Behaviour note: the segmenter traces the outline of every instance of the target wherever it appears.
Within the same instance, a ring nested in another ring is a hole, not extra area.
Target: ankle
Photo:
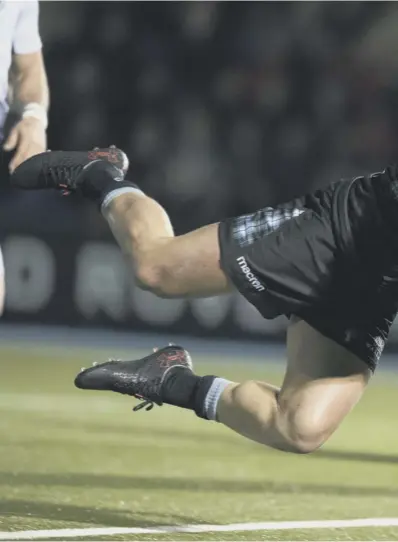
[[[198,404],[200,407],[196,412],[198,416],[210,420],[219,421],[217,413],[219,403],[223,396],[233,384],[231,381],[218,377],[212,377],[213,379],[210,386],[207,390],[204,400],[198,397]]]
[[[114,189],[107,193],[102,202],[101,207],[101,212],[103,215],[109,210],[111,206],[113,207],[119,204],[125,205],[127,199],[130,203],[133,197],[133,202],[136,197],[145,197],[145,194],[135,185],[131,184],[130,186],[125,186],[120,188],[116,187]],[[121,196],[126,196],[122,199]],[[116,199],[118,200],[116,203]]]
[[[196,375],[189,369],[176,367],[168,373],[162,385],[162,400],[164,403],[192,410],[196,413],[198,417],[205,419],[217,421],[217,407],[219,400],[225,389],[229,387],[231,382],[225,379],[217,377],[213,375],[201,376]]]

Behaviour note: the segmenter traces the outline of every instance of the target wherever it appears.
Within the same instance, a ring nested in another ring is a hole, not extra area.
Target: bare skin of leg
[[[264,382],[250,381],[232,384],[225,389],[218,404],[217,415],[219,421],[245,437],[276,449],[298,453],[308,453],[320,447],[336,429],[344,418],[360,399],[370,377],[370,371],[364,362],[320,333],[302,320],[291,322],[288,330],[287,345],[287,370],[281,389]],[[167,215],[158,203],[144,195],[132,193],[122,195],[112,201],[103,213],[118,243],[132,265],[137,279],[141,286],[163,297],[209,296],[225,293],[232,289],[219,264],[218,225],[214,224],[176,238]]]
[[[237,432],[255,441],[280,450],[298,453],[309,453],[320,447],[332,434],[360,399],[372,373],[365,363],[342,347],[321,334],[301,319],[290,323],[287,336],[287,369],[282,387],[278,389],[263,382],[248,381],[241,384],[232,384],[226,388],[219,402],[217,412],[218,420]]]
[[[226,293],[233,290],[219,264],[218,224],[209,225],[181,236],[175,237],[168,215],[158,203],[145,195],[135,194],[124,194],[115,199],[103,213],[119,245],[133,267],[137,281],[142,288],[151,290],[161,297],[204,297]]]

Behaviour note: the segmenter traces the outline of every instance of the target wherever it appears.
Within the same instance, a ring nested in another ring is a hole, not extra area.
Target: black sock
[[[162,386],[161,395],[164,403],[192,410],[200,417],[207,419],[204,410],[204,404],[205,398],[213,382],[216,377],[211,375],[201,377],[195,374],[189,369],[181,367],[176,367],[168,372]]]
[[[83,196],[95,202],[100,207],[106,196],[114,190],[122,188],[138,188],[135,184],[123,179],[123,175],[118,168],[106,161],[98,161],[92,163],[83,171],[84,181],[81,185],[81,192]]]

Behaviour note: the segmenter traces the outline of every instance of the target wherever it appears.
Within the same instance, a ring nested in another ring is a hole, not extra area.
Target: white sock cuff
[[[128,193],[133,193],[143,195],[145,194],[139,189],[134,187],[123,187],[121,188],[117,188],[108,193],[106,197],[104,199],[101,205],[101,212],[104,212],[109,204],[115,199],[121,195]]]
[[[222,378],[217,377],[214,380],[205,398],[204,405],[205,414],[209,420],[217,421],[217,408],[218,402],[224,390],[232,382]]]

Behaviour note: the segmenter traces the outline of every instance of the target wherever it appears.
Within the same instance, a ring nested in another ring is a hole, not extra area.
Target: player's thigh
[[[370,369],[363,361],[340,345],[326,337],[302,320],[294,319],[289,325],[287,337],[287,346],[288,360],[286,373],[279,398],[280,408],[285,413],[290,425],[300,432],[311,434],[322,442],[330,436],[360,399],[372,374]]]
[[[212,224],[166,241],[163,245],[159,244],[150,259],[153,267],[156,262],[159,272],[161,290],[165,297],[197,296],[202,297],[217,295],[229,292],[234,289],[230,281],[220,265],[219,224]]]

